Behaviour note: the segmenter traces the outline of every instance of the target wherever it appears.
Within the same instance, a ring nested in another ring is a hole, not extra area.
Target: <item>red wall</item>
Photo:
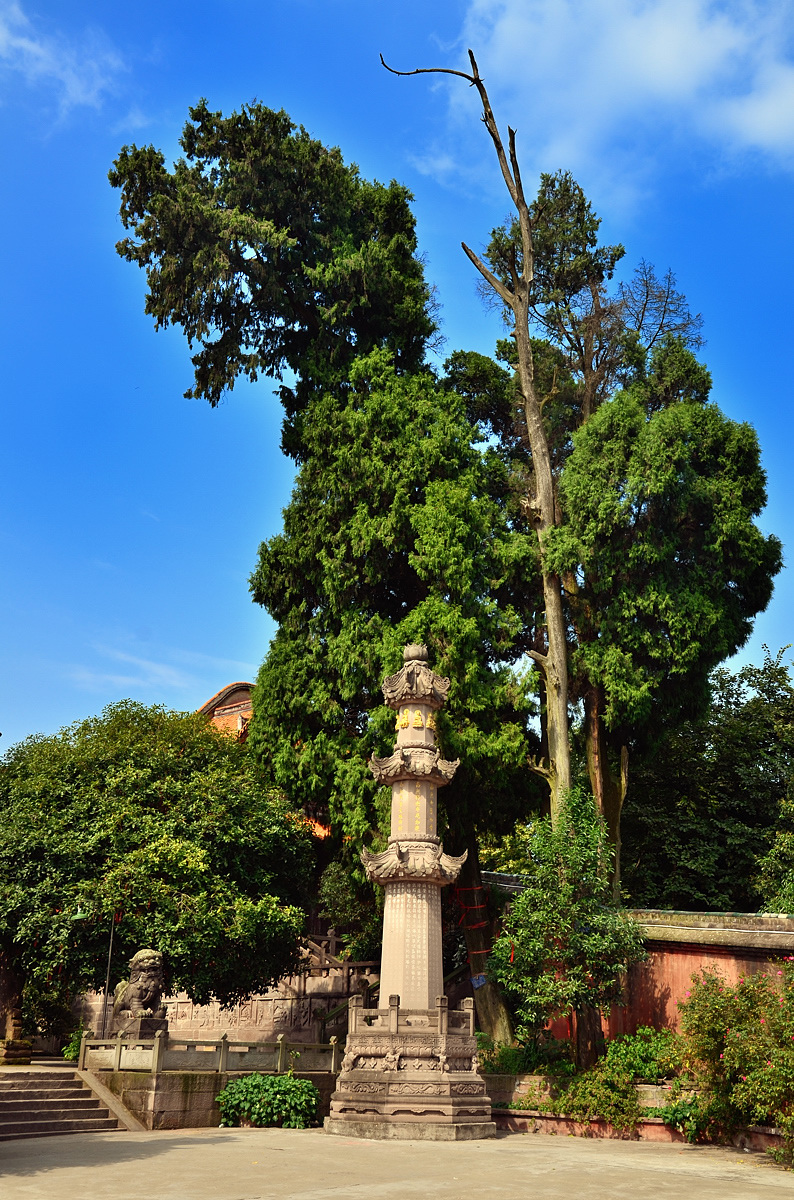
[[[692,977],[706,967],[715,969],[733,986],[740,977],[760,971],[775,969],[775,960],[762,950],[681,943],[667,943],[653,942],[648,948],[648,959],[629,970],[626,986],[626,1005],[612,1005],[610,1013],[602,1021],[605,1036],[609,1039],[625,1033],[634,1033],[639,1026],[679,1029],[678,1001],[684,999],[690,987]],[[553,1037],[564,1039],[572,1037],[573,1026],[566,1017],[552,1022],[549,1029]]]
[[[763,950],[682,943],[654,943],[650,946],[647,960],[631,968],[627,980],[627,1005],[613,1007],[609,1016],[603,1022],[607,1038],[623,1033],[634,1033],[639,1026],[679,1028],[678,1001],[684,999],[690,987],[692,976],[705,968],[716,970],[733,986],[740,977],[771,968],[773,961]]]

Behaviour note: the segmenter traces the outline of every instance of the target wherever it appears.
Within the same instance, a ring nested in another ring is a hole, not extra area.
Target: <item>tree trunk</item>
[[[576,1027],[574,1047],[576,1065],[579,1070],[584,1070],[594,1065],[597,1060],[603,1041],[603,1032],[600,1013],[596,1008],[588,1006],[576,1011]]]
[[[11,956],[7,949],[0,947],[0,1040],[9,1040],[16,1041],[22,1038],[22,1006],[23,976],[12,965]]]
[[[456,891],[457,898],[463,913],[462,927],[466,943],[471,976],[476,982],[485,975],[485,982],[473,988],[477,1018],[482,1031],[499,1044],[512,1044],[514,1033],[511,1018],[498,986],[487,974],[487,960],[492,944],[492,932],[487,910],[486,896],[481,877],[476,840],[467,838],[468,857],[461,870]]]
[[[612,746],[603,719],[605,708],[605,696],[601,686],[591,685],[584,694],[586,752],[588,772],[594,798],[603,817],[614,854],[613,871],[613,896],[616,901],[620,899],[620,852],[621,848],[620,821],[628,783],[628,751],[625,745]]]
[[[526,509],[532,515],[538,540],[546,622],[546,653],[534,656],[541,667],[545,680],[548,751],[548,760],[545,772],[550,791],[551,821],[556,823],[562,801],[571,784],[568,701],[569,678],[565,613],[563,608],[562,583],[559,577],[548,570],[545,561],[545,534],[560,521],[549,445],[534,385],[534,366],[526,301],[527,285],[518,286],[512,305],[515,318],[514,333],[518,359],[518,372],[531,451],[535,493],[526,499]],[[530,246],[525,248],[525,255],[532,253]]]

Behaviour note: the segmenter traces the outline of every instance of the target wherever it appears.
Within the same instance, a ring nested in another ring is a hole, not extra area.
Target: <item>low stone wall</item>
[[[534,1074],[496,1074],[484,1073],[482,1077],[485,1083],[486,1092],[492,1105],[499,1109],[510,1105],[531,1111],[537,1108],[538,1104],[549,1099],[553,1092],[548,1077]],[[663,1084],[636,1084],[637,1090],[641,1104],[645,1107],[662,1107],[670,1100],[672,1092],[670,1085]],[[684,1095],[691,1094],[684,1088]]]
[[[643,1140],[656,1142],[681,1143],[687,1140],[677,1130],[666,1125],[661,1118],[647,1118],[641,1121],[636,1130],[630,1133],[615,1129],[605,1121],[597,1120],[578,1122],[569,1118],[553,1115],[541,1115],[528,1111],[508,1111],[496,1109],[492,1113],[492,1118],[500,1131],[518,1133],[541,1133],[566,1136],[628,1140]],[[763,1151],[781,1144],[781,1135],[774,1129],[758,1126],[738,1130],[731,1140],[731,1144],[737,1148],[755,1151]]]
[[[166,1130],[217,1127],[220,1123],[220,1113],[216,1098],[230,1080],[250,1073],[232,1072],[166,1071],[157,1074],[135,1071],[96,1071],[95,1076],[149,1130]],[[315,1084],[320,1094],[319,1121],[329,1114],[331,1094],[335,1085],[335,1075],[330,1072],[295,1072],[296,1077],[308,1079]]]
[[[684,1142],[685,1137],[658,1117],[646,1117],[632,1133],[616,1130],[604,1120],[582,1122],[552,1113],[542,1114],[536,1110],[537,1103],[551,1096],[547,1077],[530,1074],[506,1075],[483,1074],[486,1092],[493,1106],[492,1118],[502,1132],[555,1134],[565,1136],[644,1140],[658,1142]],[[732,1139],[732,1145],[750,1150],[763,1150],[780,1144],[781,1136],[776,1129],[757,1126],[739,1130]],[[665,1084],[637,1084],[637,1090],[642,1107],[663,1107],[670,1101],[672,1088]]]

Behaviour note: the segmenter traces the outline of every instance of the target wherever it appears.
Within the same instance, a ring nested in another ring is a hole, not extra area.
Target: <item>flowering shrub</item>
[[[760,1124],[778,1127],[784,1136],[783,1148],[773,1156],[790,1166],[794,1161],[794,958],[782,961],[773,971],[741,977],[735,986],[731,986],[715,971],[705,971],[694,979],[686,998],[680,1002],[681,1023],[697,1085],[707,1106],[712,1131],[727,1132],[741,1124]]]

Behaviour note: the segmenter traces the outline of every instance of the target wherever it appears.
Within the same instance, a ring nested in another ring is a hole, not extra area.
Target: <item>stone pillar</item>
[[[403,670],[383,682],[384,699],[396,714],[396,746],[390,758],[370,760],[370,768],[378,782],[392,784],[391,825],[388,851],[375,856],[364,850],[362,857],[368,877],[386,888],[381,973],[381,995],[399,994],[401,1008],[431,1009],[443,991],[440,888],[455,879],[466,856],[455,858],[444,854],[437,833],[437,790],[451,780],[459,763],[442,760],[436,745],[436,714],[446,699],[450,682],[429,670],[425,646],[410,645],[405,648]]]
[[[443,992],[440,888],[455,880],[466,857],[445,855],[437,834],[437,790],[451,780],[459,764],[442,759],[436,744],[436,714],[446,700],[450,682],[428,668],[426,647],[412,644],[405,648],[403,669],[383,682],[384,698],[396,715],[396,745],[391,756],[369,762],[376,780],[392,787],[391,824],[388,848],[380,854],[361,851],[368,877],[385,888],[385,901],[379,1010],[351,1009],[346,1050],[325,1130],[347,1136],[455,1139],[492,1136],[495,1130],[484,1085],[478,1074],[472,1024],[473,1000],[464,1001],[461,1012],[450,1013]]]

